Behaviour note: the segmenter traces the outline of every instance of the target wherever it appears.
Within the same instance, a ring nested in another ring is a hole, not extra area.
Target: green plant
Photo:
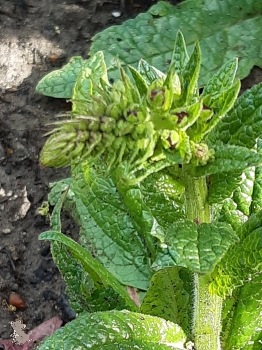
[[[51,218],[52,230],[40,235],[40,239],[51,239],[53,257],[65,280],[71,305],[80,316],[44,341],[39,350],[67,348],[132,349],[192,349],[194,345],[197,350],[260,349],[262,340],[261,301],[261,267],[262,259],[261,162],[262,84],[255,86],[236,100],[241,84],[235,79],[237,59],[230,60],[210,79],[201,94],[197,84],[200,68],[200,49],[197,43],[189,58],[182,35],[178,33],[171,63],[166,75],[141,59],[137,70],[129,66],[132,82],[122,67],[118,65],[121,79],[111,84],[107,78],[107,71],[102,52],[98,52],[79,69],[73,91],[71,119],[63,119],[57,123],[42,151],[40,159],[44,166],[71,166],[72,177],[53,184],[48,200],[54,208]],[[61,233],[60,215],[62,207],[70,212],[79,226],[79,243]]]

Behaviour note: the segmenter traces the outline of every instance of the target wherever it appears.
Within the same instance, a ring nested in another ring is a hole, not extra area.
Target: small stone
[[[11,175],[11,169],[8,165],[5,169],[5,174],[7,175]]]
[[[5,228],[7,229],[3,229],[2,231],[4,234],[8,234],[11,233],[11,229],[9,228]]]
[[[121,16],[121,12],[119,11],[113,11],[112,14],[113,17],[117,18]]]

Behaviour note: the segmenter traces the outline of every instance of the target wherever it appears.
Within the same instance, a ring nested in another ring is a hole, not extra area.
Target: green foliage
[[[187,51],[182,47],[180,38],[178,46],[183,49],[173,52],[175,38],[178,30],[183,32],[188,50],[192,53],[192,48],[195,42],[199,40],[203,57],[201,67],[199,85],[204,86],[211,79],[223,64],[227,64],[230,71],[233,60],[229,60],[236,57],[240,58],[237,77],[242,79],[247,76],[254,65],[262,67],[262,59],[259,40],[254,39],[261,37],[262,18],[261,14],[262,4],[256,0],[238,0],[237,4],[234,0],[224,0],[222,6],[220,0],[214,0],[211,5],[209,0],[187,0],[175,7],[161,0],[146,13],[141,14],[134,19],[128,20],[124,24],[110,27],[95,36],[90,50],[91,60],[96,52],[103,50],[105,56],[110,78],[119,78],[115,63],[115,57],[119,58],[123,64],[130,65],[136,67],[141,57],[157,69],[148,71],[145,64],[145,71],[144,78],[152,76],[159,76],[158,70],[165,72],[170,62],[175,62],[175,70],[179,75],[179,69],[183,69],[188,59]],[[73,87],[82,66],[87,68],[89,74],[89,69],[95,69],[90,60],[84,60],[79,57],[73,57],[69,64],[62,69],[50,73],[37,84],[37,91],[48,96],[68,98],[73,97]],[[224,87],[227,83],[223,78]],[[232,79],[229,73],[228,80]]]
[[[125,311],[112,311],[110,312],[102,312],[90,314],[82,313],[75,321],[71,322],[61,329],[56,332],[56,334],[46,339],[40,347],[40,350],[52,350],[65,348],[69,350],[74,349],[84,350],[85,349],[106,349],[110,350],[119,349],[126,349],[163,350],[167,349],[180,350],[186,349],[183,345],[185,341],[185,337],[183,332],[180,327],[172,323],[159,318],[142,314]]]
[[[198,77],[201,65],[201,56],[198,42],[188,56],[183,35],[178,32],[171,62],[166,75],[142,59],[137,68],[129,67],[132,81],[118,62],[120,79],[110,84],[103,54],[99,51],[82,65],[82,69],[77,73],[73,94],[73,109],[69,118],[56,123],[41,153],[41,164],[56,167],[71,166],[72,177],[53,183],[48,202],[54,207],[51,218],[51,230],[40,235],[40,239],[51,239],[54,259],[66,282],[71,305],[80,316],[48,339],[40,346],[40,350],[65,348],[134,349],[192,349],[192,341],[197,350],[218,350],[221,346],[225,349],[259,349],[261,338],[261,268],[262,264],[261,157],[261,128],[262,84],[255,86],[236,100],[240,85],[235,79],[237,60],[231,59],[217,70],[200,94],[198,88]],[[60,218],[63,209],[69,212],[79,228],[78,243],[62,234]],[[152,9],[161,18],[152,17],[155,23],[170,13],[172,6],[161,2]],[[52,85],[54,76],[50,75],[45,83]],[[191,1],[186,1],[183,12]],[[220,326],[222,306],[222,332]],[[247,18],[244,9],[242,19]]]

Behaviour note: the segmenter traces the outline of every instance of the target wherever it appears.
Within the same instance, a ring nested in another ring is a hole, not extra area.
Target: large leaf
[[[91,314],[82,313],[77,319],[69,323],[64,327],[60,329],[53,335],[45,339],[38,350],[59,350],[63,349],[70,350],[99,349],[103,350],[128,349],[161,350],[170,349],[174,350],[185,349],[184,344],[186,339],[184,334],[180,327],[163,319],[151,316],[125,311],[113,311],[109,312],[103,312]]]
[[[235,233],[228,224],[216,223],[208,224],[204,223],[199,225],[189,221],[183,221],[185,222],[176,223],[171,226],[167,232],[166,244],[159,253],[152,267],[156,269],[177,265],[188,268],[190,271],[200,273],[208,273],[214,270],[215,266],[223,257],[231,245],[237,241],[237,237]]]
[[[234,57],[239,57],[239,69],[236,75],[240,78],[247,76],[254,65],[262,67],[262,55],[258,38],[262,36],[262,18],[260,14],[262,9],[262,2],[255,0],[224,0],[222,4],[220,0],[187,0],[175,7],[165,2],[161,1],[150,9],[147,13],[141,14],[134,19],[126,21],[123,25],[110,27],[99,33],[94,37],[90,52],[91,55],[100,50],[104,51],[108,67],[112,63],[111,77],[116,78],[116,70],[113,63],[116,55],[126,64],[136,66],[141,57],[160,70],[165,72],[172,59],[172,54],[175,39],[178,29],[182,32],[190,52],[194,43],[199,40],[203,59],[200,74],[200,85],[204,85],[225,62]]]
[[[133,225],[132,221],[126,210],[124,205],[112,179],[96,172],[95,169],[83,166],[87,171],[81,170],[81,164],[76,171],[73,182],[70,189],[74,193],[75,209],[81,227],[80,234],[80,244],[84,247],[106,267],[110,273],[117,277],[120,282],[127,285],[147,291],[152,274],[150,267],[150,261],[147,255],[147,250]]]
[[[181,326],[181,327],[186,333],[188,337],[191,330],[191,319],[192,313],[191,309],[193,305],[193,276],[189,271],[183,268],[175,267],[163,269],[154,274],[153,278],[152,278],[150,287],[144,298],[140,308],[141,312],[149,315],[161,317],[168,321],[171,321]]]
[[[39,237],[40,240],[47,240],[56,241],[61,243],[65,245],[71,252],[75,258],[80,262],[84,269],[90,276],[98,287],[101,286],[110,286],[119,294],[129,307],[133,310],[137,309],[136,305],[130,297],[126,288],[122,285],[119,282],[112,274],[106,270],[104,266],[94,259],[90,253],[70,238],[64,235],[59,232],[52,231],[43,232]]]
[[[243,350],[248,349],[257,350],[261,349],[261,337],[262,319],[261,315],[262,309],[262,295],[261,290],[262,278],[262,274],[259,275],[249,281],[240,288],[236,289],[231,298],[225,301],[224,307],[223,318],[222,346],[224,350]]]
[[[56,241],[51,241],[51,250],[53,259],[60,271],[66,284],[66,293],[69,298],[71,307],[78,313],[85,311],[93,312],[98,311],[104,311],[114,309],[120,310],[123,309],[128,309],[128,307],[119,294],[112,288],[108,286],[95,286],[93,281],[81,264],[68,250],[66,246]],[[52,230],[60,232],[61,230],[61,224],[60,219],[62,206],[66,203],[66,207],[69,208],[68,202],[72,199],[72,193],[70,190],[71,179],[66,179],[56,183],[50,192],[48,197],[50,204],[54,206],[51,218],[51,224]]]

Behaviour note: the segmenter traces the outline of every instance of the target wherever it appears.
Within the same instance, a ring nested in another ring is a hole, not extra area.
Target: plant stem
[[[220,331],[222,304],[222,298],[215,295],[210,295],[208,289],[210,281],[210,275],[203,275],[195,274],[194,278],[195,294],[194,306],[193,333],[195,348],[198,350],[220,350]],[[186,214],[188,219],[197,223],[197,224],[204,223],[211,223],[211,210],[206,200],[207,196],[206,178],[198,178],[198,179],[190,177],[184,173],[185,195]]]

